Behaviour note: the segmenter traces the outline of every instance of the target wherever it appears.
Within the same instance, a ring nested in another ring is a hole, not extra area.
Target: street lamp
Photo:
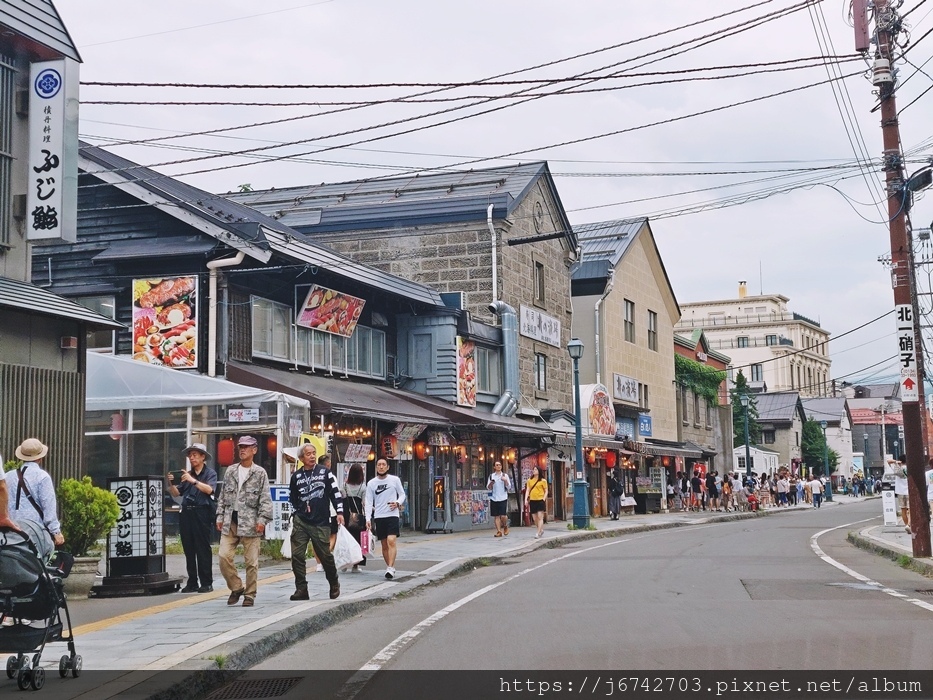
[[[749,396],[745,393],[740,394],[740,401],[743,407],[744,413],[744,435],[746,459],[745,464],[746,482],[751,478],[751,465],[749,439],[749,427],[748,416]]]
[[[868,455],[869,439],[869,435],[867,432],[863,434],[863,478],[867,478],[869,474],[869,462]]]
[[[823,420],[819,422],[822,429],[824,440],[824,472],[826,479],[826,488],[825,499],[827,502],[832,501],[832,481],[829,470],[828,449],[828,444],[826,438],[827,421]]]
[[[579,363],[584,351],[584,344],[577,338],[572,338],[568,344],[568,352],[573,361],[574,373],[574,385],[576,440],[575,477],[573,488],[574,499],[573,518],[573,524],[576,529],[586,529],[589,525],[589,519],[587,484],[585,480],[583,471],[584,467],[582,437],[582,414],[580,394]]]

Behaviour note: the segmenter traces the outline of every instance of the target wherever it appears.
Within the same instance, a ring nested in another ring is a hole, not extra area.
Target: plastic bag
[[[285,532],[281,548],[281,554],[282,558],[286,559],[290,559],[292,555],[291,541],[291,530]]]
[[[344,525],[339,525],[333,552],[336,567],[340,570],[345,570],[359,563],[363,560],[363,555],[360,546]]]
[[[361,551],[364,557],[370,552],[370,535],[369,531],[364,529],[360,533],[360,543]]]

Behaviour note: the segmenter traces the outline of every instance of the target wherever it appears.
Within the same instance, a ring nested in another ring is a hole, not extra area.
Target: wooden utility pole
[[[898,353],[901,376],[900,382],[907,467],[913,556],[918,557],[931,557],[930,512],[926,498],[925,469],[925,456],[919,382],[923,381],[922,357],[918,352],[918,319],[915,314],[914,297],[914,281],[906,219],[910,193],[905,180],[895,96],[895,72],[893,68],[896,33],[900,25],[895,8],[891,7],[890,0],[873,0],[877,43],[872,82],[878,89],[883,137],[883,160],[888,206],[893,288],[898,332]]]

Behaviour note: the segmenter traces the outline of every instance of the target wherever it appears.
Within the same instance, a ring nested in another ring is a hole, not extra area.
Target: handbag
[[[347,493],[346,498],[350,511],[348,515],[346,527],[352,530],[360,531],[365,529],[365,519],[361,511],[355,508],[356,499],[360,497],[353,497],[348,494]]]
[[[360,544],[362,553],[364,556],[370,553],[370,534],[367,529],[363,529],[360,533]]]

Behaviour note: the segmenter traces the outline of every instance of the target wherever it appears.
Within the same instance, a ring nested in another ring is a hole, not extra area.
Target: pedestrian
[[[925,481],[927,488],[927,499],[930,509],[933,509],[933,459],[931,459],[925,472]]]
[[[780,475],[777,479],[776,487],[777,497],[777,505],[781,507],[785,507],[789,505],[788,500],[789,481],[785,475]]]
[[[814,475],[811,475],[809,483],[809,487],[811,495],[813,507],[816,508],[821,508],[823,486],[821,480]]]
[[[624,493],[624,487],[622,481],[622,476],[621,469],[617,466],[610,471],[608,477],[608,503],[610,518],[612,520],[618,520],[621,508],[621,498]]]
[[[257,590],[260,543],[267,524],[272,520],[273,510],[268,478],[265,469],[253,462],[259,447],[256,438],[251,436],[241,436],[237,444],[239,463],[227,468],[218,500],[216,523],[217,529],[222,533],[219,554],[219,568],[231,593],[226,604],[233,606],[243,597],[243,607],[253,607]],[[238,545],[242,545],[245,568],[245,587],[234,564],[234,556]]]
[[[709,502],[709,508],[711,512],[719,509],[719,493],[716,482],[716,471],[711,471],[706,474],[705,481],[706,491]]]
[[[699,471],[695,470],[690,481],[691,487],[691,493],[690,506],[692,511],[698,511],[702,505],[705,511],[705,505],[701,502],[702,494],[702,482]]]
[[[546,502],[548,491],[548,484],[540,468],[535,464],[532,469],[532,476],[526,481],[525,490],[525,504],[529,511],[536,525],[536,530],[535,539],[541,538],[543,534],[544,518],[546,507]]]
[[[389,466],[385,458],[376,461],[376,476],[368,482],[366,491],[367,515],[367,527],[373,531],[380,542],[383,558],[386,564],[385,579],[390,580],[394,579],[396,574],[395,563],[397,552],[396,540],[400,533],[400,513],[406,498],[402,484],[398,477],[389,474]]]
[[[490,509],[496,529],[495,537],[507,536],[509,532],[508,509],[508,493],[511,488],[511,482],[508,474],[504,472],[501,461],[495,461],[494,470],[487,483],[487,488],[490,492]]]
[[[344,517],[347,528],[357,542],[362,545],[361,535],[366,528],[366,484],[363,466],[359,464],[351,464],[345,482],[341,490],[344,501]],[[359,566],[366,566],[365,551],[362,561],[352,567],[352,573],[359,573]]]
[[[912,532],[910,526],[910,515],[908,493],[908,483],[906,463],[908,458],[904,454],[903,462],[894,460],[888,463],[893,465],[895,477],[894,489],[898,506],[905,529],[908,533]]]
[[[64,540],[57,514],[57,503],[54,485],[51,476],[42,467],[42,462],[47,455],[49,448],[36,438],[27,438],[15,449],[15,456],[24,463],[15,470],[6,473],[5,480],[10,500],[9,509],[10,517],[14,520],[19,521],[26,519],[36,522],[48,532],[56,547],[63,544]]]
[[[190,470],[182,472],[179,485],[174,485],[174,476],[170,471],[167,476],[169,493],[172,497],[181,499],[180,528],[181,545],[185,554],[188,578],[182,593],[204,593],[213,591],[211,536],[211,525],[215,518],[215,493],[217,485],[217,475],[214,469],[205,464],[212,457],[203,443],[192,443],[183,452],[191,466]]]
[[[300,446],[298,456],[303,467],[292,474],[289,486],[289,501],[292,507],[291,560],[296,590],[290,597],[291,601],[309,600],[307,580],[307,547],[310,542],[316,558],[321,562],[329,587],[329,599],[336,599],[340,593],[339,578],[330,543],[331,529],[331,505],[335,511],[338,527],[344,523],[344,503],[335,477],[328,467],[326,461],[318,459],[315,446],[309,443]]]
[[[730,478],[727,478],[722,481],[721,491],[722,505],[725,512],[729,512],[732,501],[732,486]]]
[[[329,525],[330,529],[329,542],[329,548],[332,553],[335,546],[339,526],[337,518],[337,513],[333,506],[329,504]],[[324,454],[317,458],[317,464],[331,472],[331,459],[329,455]],[[316,551],[312,549],[316,565],[315,572],[324,572],[324,567]]]

